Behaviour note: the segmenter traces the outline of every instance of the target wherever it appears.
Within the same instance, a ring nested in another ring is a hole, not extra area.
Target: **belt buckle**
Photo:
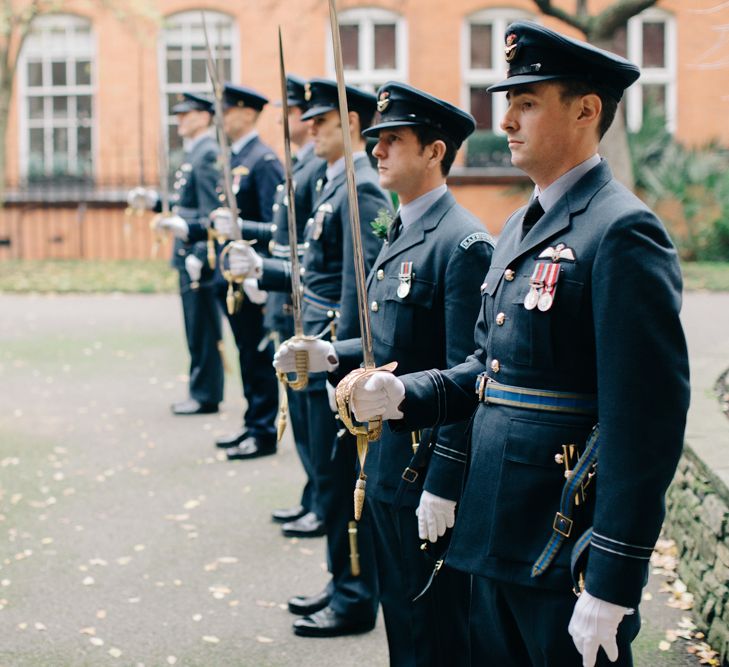
[[[483,402],[485,395],[485,391],[487,384],[490,379],[486,373],[482,373],[479,377],[478,387],[476,392],[479,398],[479,402]]]
[[[571,519],[557,511],[553,523],[553,530],[560,534],[566,538],[569,538],[572,529],[573,523]]]
[[[409,467],[406,467],[401,476],[403,480],[409,483],[413,483],[417,479],[419,475],[418,471]]]

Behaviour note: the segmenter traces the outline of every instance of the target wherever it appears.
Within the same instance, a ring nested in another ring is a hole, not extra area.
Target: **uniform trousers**
[[[218,300],[227,316],[232,330],[238,351],[243,392],[247,405],[243,418],[243,426],[249,435],[260,439],[269,444],[275,443],[276,433],[276,419],[278,407],[278,383],[272,364],[274,348],[272,340],[264,340],[266,333],[263,324],[263,314],[261,305],[255,304],[248,299],[244,299],[239,310],[232,315],[228,314],[225,302],[226,286],[218,286]]]
[[[435,561],[420,548],[422,542],[418,535],[417,520],[413,506],[395,509],[393,505],[368,496],[366,504],[372,514],[381,601],[387,634],[390,664],[395,667],[445,667],[469,665],[468,618],[470,576],[443,565],[425,594],[416,601],[412,601],[424,588],[434,569]]]
[[[198,402],[217,405],[223,398],[224,374],[219,345],[222,338],[222,317],[212,283],[201,281],[200,288],[192,289],[190,279],[186,270],[178,270],[187,346],[190,356],[189,385],[189,396]]]
[[[348,525],[353,518],[353,493],[355,484],[357,455],[355,439],[348,434],[337,437],[338,424],[329,406],[325,384],[326,374],[311,374],[307,391],[310,446],[315,479],[315,488],[326,529],[328,565],[332,578],[327,588],[331,596],[330,606],[335,612],[363,625],[375,623],[378,605],[376,562],[373,545],[372,529],[369,517],[363,516],[358,525],[358,548],[361,572],[357,577],[351,571]]]
[[[583,662],[568,632],[568,627],[577,598],[571,591],[557,591],[508,583],[474,575],[471,601],[470,626],[472,667],[582,667]],[[630,643],[637,635],[640,628],[640,617],[637,611],[633,614],[624,617],[619,626],[617,640],[619,655],[617,662],[610,662],[603,650],[599,650],[596,666],[601,667],[629,667],[633,665]]]

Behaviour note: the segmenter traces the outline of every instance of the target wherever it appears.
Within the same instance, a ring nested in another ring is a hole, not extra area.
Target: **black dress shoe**
[[[296,520],[282,524],[282,532],[285,537],[299,537],[306,538],[323,536],[325,533],[325,526],[323,521],[313,512],[308,512]]]
[[[294,633],[299,636],[314,637],[332,637],[357,634],[370,631],[375,627],[373,622],[366,623],[352,620],[338,614],[328,606],[319,611],[296,620],[293,624]]]
[[[311,596],[295,596],[288,600],[288,609],[290,613],[303,616],[307,616],[323,609],[328,606],[331,597],[327,590],[325,589],[319,593]]]
[[[299,505],[291,508],[279,509],[272,511],[272,521],[279,523],[284,523],[294,521],[305,515],[307,513],[307,509],[301,505]]]
[[[172,404],[171,408],[172,414],[178,415],[212,414],[218,412],[218,403],[201,403],[194,399],[190,398]]]
[[[276,452],[276,442],[270,443],[260,440],[250,435],[238,445],[226,449],[226,456],[228,460],[239,460],[250,459],[275,454]]]
[[[241,430],[223,437],[216,440],[216,447],[226,449],[239,445],[248,435],[248,431],[244,428]]]

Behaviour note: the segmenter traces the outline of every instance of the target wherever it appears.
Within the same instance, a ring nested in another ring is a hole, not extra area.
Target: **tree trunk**
[[[632,191],[634,188],[635,182],[629,148],[624,105],[622,101],[616,113],[614,121],[600,143],[600,154],[607,159],[616,178]],[[605,50],[612,51],[612,39],[592,39],[588,34],[587,39],[594,45]]]

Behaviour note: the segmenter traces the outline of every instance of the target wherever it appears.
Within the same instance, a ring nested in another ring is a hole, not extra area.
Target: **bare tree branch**
[[[544,14],[554,17],[579,30],[585,35],[589,34],[591,17],[587,16],[580,16],[571,14],[557,7],[553,6],[552,0],[533,0],[538,9]]]
[[[594,18],[593,26],[593,30],[587,34],[590,39],[599,39],[603,40],[611,38],[617,29],[625,25],[630,18],[655,5],[658,0],[619,0],[604,10]]]

